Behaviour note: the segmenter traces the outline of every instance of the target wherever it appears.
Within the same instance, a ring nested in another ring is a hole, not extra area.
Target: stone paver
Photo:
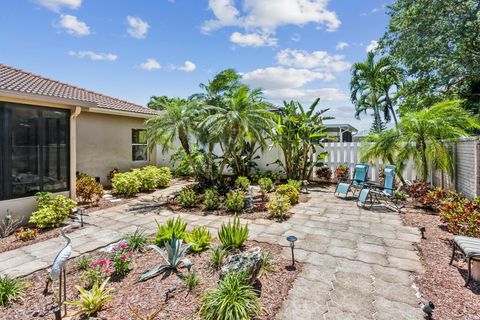
[[[250,220],[241,219],[242,223],[249,223],[251,239],[283,245],[282,255],[290,260],[291,252],[285,237],[292,234],[298,237],[295,252],[296,260],[302,262],[302,270],[295,282],[277,317],[282,320],[293,319],[423,319],[412,284],[412,272],[424,272],[413,243],[421,241],[419,231],[404,225],[396,212],[374,210],[370,211],[357,208],[354,202],[335,198],[331,192],[311,190],[309,202],[299,204],[292,209],[293,215],[289,221],[279,223],[264,219]],[[158,214],[137,214],[128,210],[132,205],[176,192],[185,185],[178,184],[173,187],[158,191],[132,203],[96,212],[86,218],[86,226],[70,234],[73,240],[74,256],[103,247],[120,240],[125,233],[132,232],[139,225],[149,233],[156,231],[155,221],[162,223],[175,214],[167,209],[157,210]],[[51,239],[40,243],[0,254],[0,272],[18,276],[26,275],[49,266],[55,254],[64,244],[63,239]],[[182,213],[182,218],[192,226],[205,226],[214,233],[229,217],[193,215]]]

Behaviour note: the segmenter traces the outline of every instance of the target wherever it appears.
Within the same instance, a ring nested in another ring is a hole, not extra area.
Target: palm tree
[[[197,167],[194,164],[190,146],[190,139],[195,129],[199,112],[199,104],[193,101],[178,98],[171,100],[163,105],[163,114],[149,118],[146,122],[149,147],[152,150],[157,143],[162,147],[162,152],[167,152],[173,145],[176,139],[178,139],[185,153],[189,160],[192,170],[197,177],[200,174]]]
[[[378,132],[382,131],[381,114],[383,112],[385,121],[389,122],[392,117],[397,125],[397,120],[393,104],[394,100],[391,96],[391,92],[394,86],[398,86],[398,69],[392,63],[390,57],[382,57],[375,63],[375,52],[369,52],[366,61],[355,63],[352,68],[352,78],[350,84],[351,96],[351,100],[355,107],[355,116],[358,120],[361,114],[373,110],[374,122],[373,131]]]
[[[257,145],[262,148],[266,148],[266,135],[274,125],[271,114],[267,109],[260,90],[251,90],[245,86],[241,86],[232,90],[232,92],[220,96],[215,105],[208,105],[204,106],[204,110],[207,114],[206,118],[200,123],[199,127],[203,130],[207,130],[209,134],[209,139],[219,142],[224,157],[218,172],[222,172],[225,165],[229,164],[236,175],[248,175],[248,169],[246,165],[257,149]],[[249,154],[243,154],[247,146],[249,150]]]
[[[462,137],[469,136],[472,129],[480,129],[480,118],[470,115],[462,106],[464,101],[452,100],[435,104],[428,108],[406,113],[402,117],[397,130],[393,129],[382,133],[369,135],[364,141],[371,141],[373,144],[362,147],[362,159],[374,159],[378,157],[392,164],[397,164],[401,170],[410,158],[414,160],[421,181],[426,181],[428,177],[429,164],[435,169],[445,171],[452,176],[454,169],[454,164],[451,146],[451,142],[455,141]]]

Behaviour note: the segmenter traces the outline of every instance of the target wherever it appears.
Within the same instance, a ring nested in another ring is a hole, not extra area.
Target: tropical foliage
[[[4,307],[17,300],[23,299],[25,292],[26,287],[26,283],[22,280],[8,276],[9,275],[0,276],[0,307]]]
[[[109,301],[113,300],[113,288],[106,288],[108,280],[107,278],[100,286],[97,282],[93,286],[89,291],[79,286],[76,287],[80,294],[79,296],[79,300],[75,301],[68,301],[64,303],[75,306],[81,308],[71,315],[73,316],[80,315],[84,315],[89,317],[96,314],[101,309],[103,305]]]
[[[218,237],[223,247],[228,250],[240,248],[243,244],[248,238],[249,232],[248,225],[242,226],[239,218],[235,216],[232,223],[230,220],[228,223],[223,223],[220,228],[218,232]]]

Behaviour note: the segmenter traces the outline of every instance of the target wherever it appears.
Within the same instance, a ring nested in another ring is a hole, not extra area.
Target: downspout
[[[75,199],[76,197],[76,166],[77,160],[76,149],[76,143],[77,139],[76,134],[77,131],[76,122],[78,116],[81,112],[81,107],[76,106],[71,113],[70,118],[70,198]]]

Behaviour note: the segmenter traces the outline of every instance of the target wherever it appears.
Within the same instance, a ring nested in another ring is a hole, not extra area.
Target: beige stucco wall
[[[77,171],[84,172],[94,177],[100,177],[101,183],[107,183],[106,177],[110,170],[117,168],[122,171],[126,171],[134,168],[156,163],[156,152],[152,152],[149,156],[149,161],[137,162],[132,160],[132,129],[140,129],[145,128],[144,124],[145,118],[139,118],[88,112],[83,111],[77,118],[76,147],[76,156],[77,160],[76,167]]]
[[[7,214],[11,214],[14,217],[24,218],[23,222],[28,222],[28,218],[30,217],[31,213],[37,210],[36,199],[35,195],[30,197],[26,197],[15,199],[0,201],[0,221],[3,221],[3,219]],[[68,198],[71,194],[67,191],[63,192],[55,193],[51,196],[62,195]]]

